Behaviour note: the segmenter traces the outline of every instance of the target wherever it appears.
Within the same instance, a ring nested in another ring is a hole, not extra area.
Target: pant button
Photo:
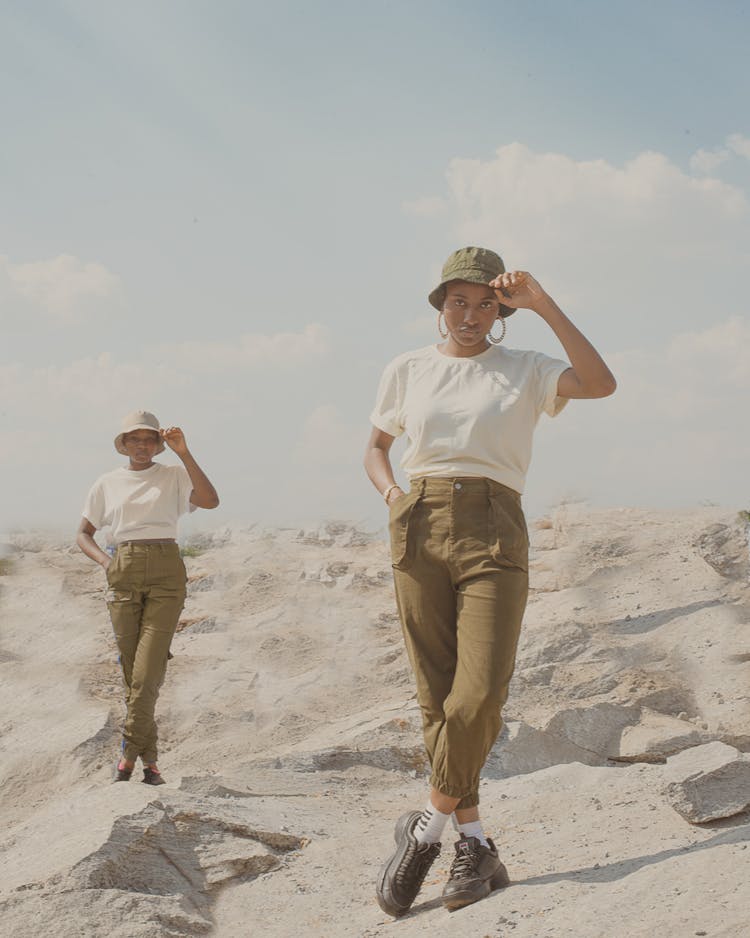
[[[456,482],[454,486],[455,489],[457,490],[461,490],[462,486],[462,485],[460,482]]]

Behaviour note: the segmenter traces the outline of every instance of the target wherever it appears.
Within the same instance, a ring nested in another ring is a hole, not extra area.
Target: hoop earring
[[[487,336],[488,341],[493,345],[500,345],[505,337],[506,331],[506,321],[504,316],[498,316],[498,318],[502,324],[502,332],[499,339],[492,335],[492,330]]]
[[[441,309],[438,314],[437,328],[440,335],[443,339],[447,339],[449,334],[447,327],[447,322],[446,325],[446,329],[445,333],[441,328],[441,317],[445,318],[444,317],[444,313]]]

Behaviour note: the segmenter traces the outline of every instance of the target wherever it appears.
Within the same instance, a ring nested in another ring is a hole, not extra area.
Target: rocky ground
[[[747,887],[750,868],[750,571],[744,518],[716,508],[666,513],[613,509],[596,511],[568,505],[533,524],[532,589],[503,736],[489,758],[481,791],[483,816],[509,869],[512,886],[461,912],[447,913],[438,901],[452,853],[450,836],[412,912],[396,922],[383,915],[372,897],[377,870],[391,848],[393,822],[401,812],[426,801],[425,765],[412,679],[402,645],[385,542],[346,524],[328,524],[315,531],[248,529],[201,535],[191,546],[189,595],[159,706],[162,768],[169,784],[156,789],[137,783],[111,785],[122,711],[119,673],[104,602],[105,576],[75,549],[34,534],[14,535],[0,563],[0,932],[14,938],[157,938],[195,935],[354,936],[470,935],[480,937],[748,936]]]

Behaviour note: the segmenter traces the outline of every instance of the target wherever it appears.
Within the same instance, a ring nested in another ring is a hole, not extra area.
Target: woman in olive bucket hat
[[[614,393],[616,381],[599,354],[528,271],[506,271],[500,256],[485,248],[465,247],[451,254],[443,268],[441,281],[429,296],[443,342],[397,356],[384,370],[371,419],[373,426],[365,457],[365,470],[387,503],[396,597],[406,645],[415,676],[426,748],[431,767],[431,793],[425,809],[402,814],[395,827],[396,848],[381,870],[375,894],[382,909],[393,916],[407,912],[440,848],[441,835],[451,815],[458,837],[450,875],[441,895],[449,910],[477,901],[510,881],[492,840],[484,834],[478,811],[479,772],[502,727],[501,711],[507,697],[528,590],[528,535],[521,503],[535,425],[543,412],[556,417],[570,398],[600,398]],[[551,327],[571,362],[502,346],[507,320],[519,307],[531,310]],[[395,438],[404,432],[409,441],[401,464],[411,483],[407,494],[395,480],[389,453]]]
[[[128,464],[100,477],[88,493],[76,541],[83,552],[105,569],[108,584],[107,603],[120,655],[120,662],[125,686],[127,710],[123,733],[122,754],[116,770],[115,781],[128,781],[140,756],[144,769],[143,782],[154,785],[164,784],[157,765],[157,729],[154,716],[157,697],[165,676],[169,649],[186,596],[186,571],[176,540],[178,516],[198,508],[215,508],[219,503],[217,492],[188,449],[183,431],[178,427],[161,428],[156,417],[147,411],[137,411],[126,416],[114,441],[116,452],[128,457]],[[93,537],[97,529],[109,525],[116,550],[112,558],[98,546]],[[183,465],[166,465],[153,460],[167,445],[180,459]]]

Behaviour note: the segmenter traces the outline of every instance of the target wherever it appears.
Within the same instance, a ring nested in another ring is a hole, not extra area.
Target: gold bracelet
[[[388,502],[388,498],[390,494],[395,488],[399,488],[398,483],[394,483],[388,487],[382,494],[382,495],[387,505]]]

